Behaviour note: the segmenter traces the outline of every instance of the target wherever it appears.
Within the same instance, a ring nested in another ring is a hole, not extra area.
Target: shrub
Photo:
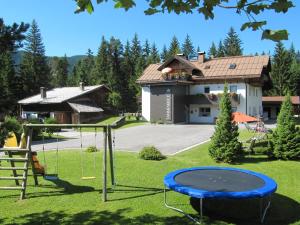
[[[49,127],[45,129],[45,131],[49,136],[53,136],[51,135],[55,132],[57,132],[61,129],[57,128]],[[44,123],[45,124],[56,124],[58,123],[56,119],[55,118],[51,118],[51,117],[49,118],[45,118]]]
[[[295,159],[300,158],[300,132],[296,125],[293,115],[293,107],[290,98],[289,93],[285,98],[284,102],[283,102],[281,107],[280,112],[277,118],[277,126],[272,135],[271,142],[269,148],[270,156],[279,159],[285,159],[283,160],[291,159]]]
[[[166,158],[167,157],[163,155],[158,149],[153,146],[146,146],[148,147],[144,147],[139,153],[139,157],[142,159],[147,160],[154,160],[158,161]]]
[[[97,146],[88,146],[86,150],[86,152],[96,152],[99,150],[95,147]]]
[[[216,122],[216,126],[214,134],[213,134],[211,143],[209,147],[209,154],[215,161],[220,162],[224,162],[231,163],[242,155],[242,144],[238,140],[239,134],[238,129],[238,125],[231,121],[231,103],[228,91],[227,84],[224,87],[224,93],[221,98],[220,103],[220,112],[218,118]]]
[[[23,131],[22,124],[18,121],[16,117],[14,117],[6,116],[4,121],[6,128],[9,132],[14,132],[16,135],[18,139],[19,140]]]

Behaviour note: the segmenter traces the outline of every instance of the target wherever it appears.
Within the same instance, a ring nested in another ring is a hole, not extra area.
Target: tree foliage
[[[189,35],[187,34],[183,44],[182,43],[182,47],[181,52],[187,57],[188,57],[195,54],[195,49],[193,45],[192,41]]]
[[[269,148],[270,155],[278,159],[285,159],[283,160],[292,159],[296,159],[300,158],[300,130],[296,126],[295,121],[293,115],[293,106],[290,98],[290,94],[287,94],[284,101],[281,107],[280,112],[277,118],[277,125],[272,135],[271,142]]]
[[[284,40],[288,39],[288,34],[287,30],[272,30],[264,27],[268,24],[266,20],[257,20],[255,17],[265,12],[270,11],[277,13],[284,13],[288,12],[290,8],[294,7],[294,0],[259,0],[255,1],[245,0],[230,1],[226,0],[202,0],[204,1],[197,0],[175,1],[147,0],[149,8],[144,11],[145,15],[150,15],[160,13],[174,13],[179,14],[186,13],[184,14],[198,13],[203,15],[206,20],[210,19],[214,19],[216,10],[218,8],[230,10],[239,15],[242,14],[249,20],[241,25],[241,30],[250,29],[254,31],[258,30],[262,30],[262,39],[269,39],[275,41]],[[77,4],[77,8],[75,12],[78,13],[86,10],[89,14],[94,11],[92,0],[75,0]],[[126,11],[135,6],[137,1],[133,0],[114,0],[115,8],[124,8]],[[97,0],[98,5],[109,0]]]
[[[215,132],[212,137],[211,143],[209,147],[209,154],[215,161],[220,162],[224,162],[231,163],[235,161],[241,155],[242,149],[242,144],[238,140],[239,135],[237,123],[232,122],[231,117],[231,103],[227,85],[227,83],[224,87],[224,93],[221,98],[219,106],[220,110],[216,124]]]
[[[176,36],[174,35],[171,41],[168,52],[168,56],[167,58],[177,55],[177,54],[181,53],[180,44]]]

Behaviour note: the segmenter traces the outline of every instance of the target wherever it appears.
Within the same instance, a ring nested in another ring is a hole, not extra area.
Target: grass
[[[81,153],[77,150],[67,150],[59,152],[59,174],[61,181],[56,183],[41,179],[38,187],[33,186],[32,178],[29,179],[29,185],[27,193],[28,198],[22,201],[18,201],[19,191],[0,191],[0,224],[19,224],[23,225],[42,224],[61,224],[65,225],[82,224],[114,224],[118,225],[129,224],[168,224],[172,225],[193,224],[183,215],[166,208],[163,203],[163,179],[166,174],[176,169],[198,166],[219,166],[243,168],[263,173],[273,178],[278,184],[278,189],[273,198],[272,206],[267,216],[265,224],[279,225],[292,224],[300,224],[300,181],[299,177],[300,165],[299,161],[270,161],[264,156],[249,156],[236,165],[218,164],[211,160],[208,153],[209,142],[161,161],[147,161],[139,159],[137,153],[117,152],[115,156],[116,174],[117,185],[114,190],[109,186],[108,202],[102,204],[101,195],[101,175],[102,157],[101,152],[96,153],[97,164],[94,170],[93,165],[94,153]],[[217,225],[232,224],[258,224],[258,202],[247,202],[240,200],[232,204],[225,205],[223,209],[217,209],[223,204],[219,204],[211,213],[209,206],[214,204],[210,201],[205,201],[207,207],[204,215],[211,215],[204,218],[204,224]],[[169,192],[170,200],[173,204],[179,203],[181,208],[194,215],[198,214],[189,203],[190,199],[186,196],[173,192]],[[46,152],[49,172],[54,171],[55,152]],[[88,162],[84,164],[84,176],[97,176],[96,180],[81,180],[81,169],[80,164],[82,158]],[[237,215],[248,215],[244,217],[236,219],[229,218],[225,213]],[[245,139],[252,135],[247,132],[242,132],[241,137]],[[6,183],[1,180],[1,184]]]
[[[118,129],[126,128],[131,127],[142,125],[146,124],[147,122],[140,120],[136,120],[135,117],[126,117],[125,123],[120,127]],[[106,125],[112,124],[117,121],[117,120],[121,118],[118,116],[110,116],[103,119],[98,122],[97,123],[97,124]],[[82,131],[85,132],[94,132],[94,128],[82,128]],[[97,131],[101,131],[103,129],[101,128],[97,128]]]

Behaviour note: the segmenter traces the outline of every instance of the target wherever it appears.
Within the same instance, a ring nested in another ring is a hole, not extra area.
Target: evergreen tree
[[[176,55],[180,53],[181,53],[180,44],[176,36],[174,35],[171,41],[168,53],[168,58]]]
[[[169,53],[168,52],[166,45],[164,45],[162,50],[161,57],[162,62],[165,62],[168,58]]]
[[[64,87],[67,86],[68,74],[68,62],[67,57],[65,54],[64,57],[58,59],[55,70],[56,84],[56,86],[60,87]]]
[[[214,42],[212,42],[212,44],[209,50],[208,54],[210,58],[213,58],[217,56],[218,54],[218,52],[216,46]]]
[[[46,88],[50,86],[50,69],[47,63],[47,59],[45,55],[45,48],[42,42],[41,34],[37,24],[35,20],[32,21],[31,27],[28,34],[26,38],[25,49],[24,57],[23,57],[20,68],[21,73],[24,83],[23,87],[24,95],[27,96],[38,93],[41,87],[46,87]]]
[[[211,143],[209,147],[209,154],[215,161],[220,162],[225,162],[230,163],[236,160],[241,154],[242,148],[242,144],[238,140],[239,133],[238,131],[238,127],[236,123],[232,122],[231,117],[231,103],[228,91],[227,83],[224,87],[224,92],[221,98],[219,106],[220,110],[214,134],[213,134]]]
[[[137,107],[136,104],[136,93],[135,88],[131,86],[131,80],[134,74],[134,73],[131,60],[131,47],[129,41],[127,41],[124,50],[122,64],[121,64],[123,76],[124,76],[122,88],[121,92],[122,94],[122,105],[124,106],[124,110],[128,112],[135,112]]]
[[[217,51],[217,57],[224,57],[225,56],[224,47],[222,41],[219,41],[219,43]]]
[[[93,83],[96,84],[106,84],[107,82],[107,75],[109,71],[109,64],[108,66],[109,60],[109,44],[108,44],[103,35],[101,42],[95,61],[95,65],[92,71],[92,75]]]
[[[81,67],[78,65],[82,62],[80,61],[76,64],[75,64],[71,73],[69,77],[68,75],[68,80],[67,82],[68,86],[78,86],[80,81],[79,78],[79,76],[77,70],[78,70],[77,67]]]
[[[296,95],[300,95],[300,65],[297,58],[297,53],[294,47],[293,42],[289,50],[290,57],[292,58],[292,62],[290,70],[292,78],[291,79],[292,82],[294,82],[293,88],[294,86],[294,92],[291,92]]]
[[[285,98],[285,100],[282,104],[279,114],[277,118],[277,124],[276,128],[273,133],[271,140],[271,144],[269,146],[271,149],[268,151],[272,153],[271,155],[278,159],[300,159],[300,130],[296,126],[295,121],[293,115],[293,106],[291,101],[289,93]]]
[[[143,49],[143,56],[144,56],[146,61],[148,61],[149,57],[150,57],[151,49],[150,45],[148,40],[146,39]]]
[[[187,33],[187,35],[184,42],[182,46],[182,48],[181,52],[187,57],[188,57],[195,54],[195,49],[189,35]]]
[[[273,88],[269,91],[271,95],[276,95],[283,96],[288,93],[294,93],[295,91],[295,78],[291,72],[291,68],[293,61],[291,54],[285,49],[282,43],[283,42],[277,42],[272,62],[272,67],[271,76],[273,84]]]
[[[94,68],[95,63],[93,54],[91,50],[89,48],[87,53],[87,55],[85,58],[81,59],[79,64],[77,66],[76,70],[78,79],[79,82],[83,82],[85,86],[86,85],[93,85],[95,84],[93,79],[92,78],[92,71]]]
[[[200,48],[201,47],[197,46],[197,53],[200,52]]]
[[[12,110],[12,107],[16,104],[16,100],[15,97],[11,91],[12,91],[14,79],[15,77],[15,73],[13,63],[10,52],[3,52],[1,53],[0,54],[0,111],[1,113],[5,112],[7,113]]]
[[[148,65],[150,64],[159,63],[160,61],[160,57],[159,52],[154,42],[151,47],[151,51],[149,59],[147,63]]]
[[[231,27],[228,33],[226,38],[225,39],[223,44],[224,46],[224,50],[225,56],[238,56],[243,54],[243,50],[241,46],[242,44],[242,42],[238,35],[235,31],[233,27]]]
[[[138,36],[135,32],[134,38],[132,39],[131,48],[131,60],[135,71],[135,65],[136,65],[138,60],[142,55],[142,49],[139,39],[138,40]]]

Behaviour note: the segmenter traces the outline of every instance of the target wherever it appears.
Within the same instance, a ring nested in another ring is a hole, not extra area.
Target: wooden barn
[[[35,95],[28,98],[23,99],[18,102],[20,105],[21,110],[20,110],[22,118],[27,118],[32,115],[44,115],[50,116],[56,118],[59,123],[68,124],[72,123],[73,124],[95,122],[103,117],[105,104],[109,90],[105,85],[88,86],[84,86],[81,82],[79,87],[69,87],[55,88],[50,90],[46,90],[45,88],[41,87],[40,94]]]

